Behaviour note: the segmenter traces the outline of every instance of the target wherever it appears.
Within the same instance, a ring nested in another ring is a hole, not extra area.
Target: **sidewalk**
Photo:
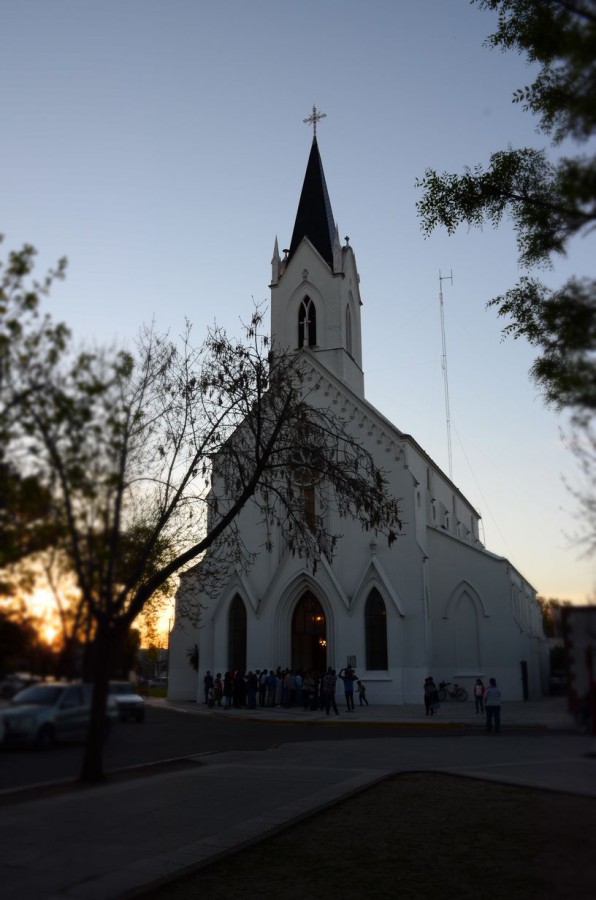
[[[359,706],[357,701],[353,712],[347,712],[341,695],[337,693],[336,700],[340,716],[336,717],[332,711],[329,717],[322,711],[305,711],[300,707],[256,707],[253,711],[247,708],[226,710],[222,707],[209,708],[202,703],[149,699],[149,703],[191,714],[255,721],[302,722],[333,723],[339,721],[344,725],[348,719],[353,724],[384,724],[388,726],[412,725],[438,729],[446,727],[485,729],[485,716],[475,713],[473,701],[462,702],[448,701],[442,704],[437,715],[426,716],[423,705],[384,706],[380,705]],[[526,726],[558,731],[574,731],[574,721],[567,709],[567,699],[561,695],[528,702],[509,702],[503,705],[502,724],[504,728],[512,726],[521,727]]]
[[[130,897],[270,835],[315,812],[401,771],[442,771],[470,777],[564,791],[596,797],[596,761],[590,754],[594,739],[572,733],[564,698],[551,698],[535,704],[507,704],[503,711],[504,726],[500,736],[484,734],[481,721],[466,704],[444,705],[437,720],[427,725],[423,709],[375,707],[339,715],[360,729],[371,723],[395,728],[381,739],[359,734],[357,739],[288,743],[262,751],[233,751],[188,758],[183,766],[157,774],[3,806],[0,818],[0,851],[2,887],[5,895],[23,900],[103,900]],[[298,724],[321,720],[321,713],[305,714],[301,710],[213,711],[194,704],[170,704],[166,701],[150,701],[177,714],[276,719]],[[409,737],[401,726],[414,724],[430,730],[421,737]],[[323,716],[331,732],[339,718]]]

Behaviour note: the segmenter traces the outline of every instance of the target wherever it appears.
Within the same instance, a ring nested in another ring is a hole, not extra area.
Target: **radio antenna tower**
[[[439,290],[440,312],[441,327],[442,349],[442,357],[441,361],[443,373],[447,438],[448,460],[449,479],[453,480],[452,461],[451,428],[448,379],[447,356],[444,315],[443,293],[442,284],[444,280],[449,280],[453,286],[453,276],[451,271],[449,276],[443,276],[439,270]]]

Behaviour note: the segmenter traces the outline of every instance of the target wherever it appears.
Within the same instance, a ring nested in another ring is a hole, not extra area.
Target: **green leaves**
[[[507,218],[516,234],[520,267],[527,269],[550,266],[553,256],[566,254],[571,238],[592,235],[596,224],[596,156],[565,156],[553,161],[544,151],[511,148],[491,154],[488,169],[478,165],[458,175],[429,169],[416,184],[424,193],[417,207],[425,236],[441,225],[451,234],[463,223],[469,227],[498,226]],[[539,67],[534,82],[515,91],[513,99],[539,118],[539,128],[558,144],[566,137],[584,142],[596,131],[596,0],[472,0],[481,8],[499,12],[498,29],[487,41],[489,46],[518,51]],[[596,281],[573,279],[554,292],[530,277],[523,277],[518,285],[488,304],[498,307],[500,315],[511,319],[504,333],[526,338],[543,352],[530,371],[544,391],[545,400],[559,406],[569,406],[579,415],[594,408],[594,376],[592,356],[596,343],[594,315]]]
[[[424,234],[428,235],[441,224],[452,234],[460,224],[481,228],[485,222],[497,227],[505,215],[511,221],[517,235],[520,264],[526,266],[547,264],[552,253],[564,253],[566,244],[570,237],[590,227],[596,215],[590,184],[594,181],[593,162],[563,159],[556,165],[549,162],[544,152],[529,149],[501,151],[491,155],[489,168],[485,170],[480,166],[466,170],[462,176],[446,173],[439,175],[433,170],[427,170],[423,178],[415,184],[424,191],[424,197],[416,204]]]
[[[550,136],[558,143],[568,136],[578,141],[586,141],[596,128],[596,3],[592,0],[549,0],[473,0],[479,7],[499,12],[498,30],[486,40],[489,46],[506,50],[515,50],[527,56],[529,61],[540,66],[537,76],[531,84],[515,92],[513,102],[523,102],[524,109],[539,117],[539,129]]]
[[[571,279],[558,290],[552,291],[534,279],[525,276],[515,287],[502,296],[493,299],[489,305],[497,307],[499,315],[512,319],[503,331],[517,338],[522,336],[542,351],[532,367],[532,375],[542,387],[547,401],[557,406],[565,406],[593,413],[596,409],[596,358],[593,351],[596,346],[596,282],[588,279],[581,280]]]

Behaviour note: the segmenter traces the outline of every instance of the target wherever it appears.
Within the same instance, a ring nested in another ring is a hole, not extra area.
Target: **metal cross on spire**
[[[313,104],[311,115],[302,121],[306,124],[313,124],[313,138],[317,138],[316,137],[317,122],[326,117],[326,114],[321,112]]]

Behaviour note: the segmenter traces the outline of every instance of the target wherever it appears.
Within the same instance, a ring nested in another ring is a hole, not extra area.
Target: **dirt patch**
[[[248,895],[263,900],[308,900],[313,897],[328,900],[451,900],[530,900],[536,898],[587,900],[594,897],[596,870],[596,803],[594,799],[509,786],[433,773],[397,776],[252,847],[143,895],[146,900],[183,900],[205,896],[212,900],[244,900]]]

